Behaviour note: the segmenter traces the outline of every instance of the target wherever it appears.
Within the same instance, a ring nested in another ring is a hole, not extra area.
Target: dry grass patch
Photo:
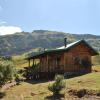
[[[66,80],[66,83],[68,84],[66,84],[68,88],[72,88],[75,89],[80,88],[81,89],[82,88],[87,89],[100,90],[100,73],[98,72],[96,73],[92,73],[84,75],[77,77],[69,79]]]
[[[10,89],[6,91],[6,95],[3,100],[42,100],[46,97],[45,96],[50,94],[50,91],[49,93],[47,86],[48,88],[48,82],[44,83],[33,84],[25,82],[22,82],[21,85],[20,85],[13,87]]]
[[[29,81],[27,82],[22,82],[21,85],[18,85],[13,87],[6,91],[6,95],[3,100],[44,100],[44,98],[52,96],[52,93],[48,90],[48,86],[50,82],[53,82],[51,81]],[[100,89],[100,72],[98,72],[94,73],[96,72],[84,75],[69,79],[65,79],[66,83],[66,92],[65,90],[66,95],[68,94],[67,90],[69,89],[78,90],[76,89],[80,90],[82,89],[91,90],[95,90],[99,91]],[[69,100],[71,100],[73,99],[69,97],[65,97]],[[84,100],[92,100],[90,98],[86,99],[81,99]],[[92,99],[95,100],[97,99]],[[77,100],[76,98],[75,100]]]
[[[95,72],[100,72],[100,65],[96,65],[92,67],[92,71]]]

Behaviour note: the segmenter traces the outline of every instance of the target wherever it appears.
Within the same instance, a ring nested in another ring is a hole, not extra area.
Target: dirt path
[[[3,91],[7,90],[12,87],[16,85],[16,82],[11,82],[13,83],[8,83],[2,86],[1,91]]]

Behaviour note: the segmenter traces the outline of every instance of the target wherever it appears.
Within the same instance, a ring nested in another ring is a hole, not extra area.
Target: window
[[[74,64],[81,64],[81,58],[79,57],[74,57]]]
[[[90,63],[88,59],[86,58],[88,57],[82,58],[78,57],[74,57],[74,63],[75,65],[79,65],[83,67],[89,67],[90,65]]]

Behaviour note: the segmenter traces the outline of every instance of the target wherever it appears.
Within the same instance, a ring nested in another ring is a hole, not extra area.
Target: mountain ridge
[[[35,30],[32,32],[22,32],[9,35],[0,36],[0,55],[10,55],[21,54],[29,51],[35,48],[45,48],[49,49],[59,47],[63,45],[64,45],[64,37],[67,37],[68,41],[68,43],[70,43],[81,39],[85,39],[91,46],[97,50],[100,50],[100,36],[89,34],[76,34],[61,32],[54,31],[44,30]]]

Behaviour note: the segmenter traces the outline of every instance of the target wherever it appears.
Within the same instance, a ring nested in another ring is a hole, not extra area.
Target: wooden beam
[[[41,72],[41,58],[39,58],[39,72]]]

